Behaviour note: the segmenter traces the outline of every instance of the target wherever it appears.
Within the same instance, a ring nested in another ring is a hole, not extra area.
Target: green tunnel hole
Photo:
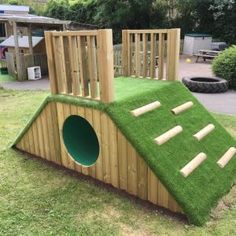
[[[70,115],[64,122],[62,131],[64,143],[66,147],[68,152],[73,159],[80,164],[85,166],[89,166],[93,165],[96,161],[98,157],[99,153],[99,144],[97,136],[93,128],[87,120],[79,116],[75,115]]]

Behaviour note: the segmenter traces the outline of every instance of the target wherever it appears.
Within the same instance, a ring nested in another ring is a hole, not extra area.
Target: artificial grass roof
[[[61,95],[51,95],[45,101],[27,126],[30,127],[30,125],[47,103],[51,101],[55,101],[96,108],[108,113],[112,119],[132,144],[183,209],[192,224],[201,225],[206,221],[211,210],[216,204],[219,199],[229,191],[235,180],[236,172],[236,158],[233,158],[224,169],[219,168],[216,163],[219,158],[227,151],[230,146],[236,146],[236,142],[225,130],[206,110],[180,82],[173,82],[149,80],[129,78],[116,78],[115,82],[116,98],[114,103],[107,104]],[[179,170],[191,160],[200,152],[207,153],[207,159],[189,176],[185,178],[180,174]],[[163,145],[159,146],[154,143],[153,139],[176,125],[181,125],[183,128],[183,132]],[[129,111],[157,100],[160,101],[163,106],[139,117],[133,117]],[[215,130],[199,142],[194,139],[192,135],[204,127],[210,123],[215,125]],[[188,101],[193,101],[194,105],[192,108],[176,116],[171,113],[171,109]],[[26,131],[27,128],[23,130],[14,143],[16,144]]]

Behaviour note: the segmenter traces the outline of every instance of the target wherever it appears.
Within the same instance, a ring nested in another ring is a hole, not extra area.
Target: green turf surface
[[[216,164],[217,161],[230,146],[235,146],[236,142],[212,116],[206,111],[183,85],[178,82],[152,81],[137,79],[129,79],[117,78],[115,83],[117,96],[115,102],[107,105],[96,102],[91,102],[86,100],[59,95],[52,96],[48,97],[46,102],[56,101],[98,108],[107,112],[116,124],[135,147],[140,154],[174,197],[183,209],[191,222],[197,225],[202,225],[207,219],[212,208],[216,205],[218,200],[229,191],[235,179],[236,167],[236,158],[232,159],[224,169],[220,169]],[[207,153],[207,160],[186,179],[178,171],[201,151]],[[183,132],[160,147],[153,142],[153,139],[176,125],[181,125],[183,128]],[[149,103],[156,100],[160,101],[162,105],[160,108],[136,118],[129,114],[131,110]],[[191,136],[209,123],[213,123],[216,129],[204,139],[198,142]],[[169,110],[187,101],[193,101],[194,105],[191,109],[177,116],[173,115]],[[26,130],[18,137],[17,142]]]

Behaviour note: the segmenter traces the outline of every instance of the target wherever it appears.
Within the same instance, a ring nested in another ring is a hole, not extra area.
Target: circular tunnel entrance
[[[96,161],[98,157],[99,153],[99,144],[97,136],[93,128],[87,120],[79,116],[75,115],[70,115],[64,122],[62,131],[64,143],[66,147],[68,152],[73,159],[80,164],[85,166],[89,166],[93,165]]]

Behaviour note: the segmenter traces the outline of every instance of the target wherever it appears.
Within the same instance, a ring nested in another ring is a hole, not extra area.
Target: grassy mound
[[[93,107],[107,112],[116,124],[135,147],[140,154],[146,161],[150,167],[181,206],[191,222],[197,225],[202,225],[207,219],[211,209],[214,207],[218,200],[230,190],[231,186],[235,180],[236,166],[236,158],[232,159],[224,169],[220,169],[216,163],[230,146],[235,146],[236,142],[214,118],[199,103],[183,85],[178,82],[152,81],[139,79],[117,78],[115,83],[116,89],[116,101],[108,105],[97,102],[60,95],[49,96],[27,126],[28,128],[47,102],[54,101],[62,102],[85,106]],[[180,173],[179,170],[200,152],[205,152],[207,155],[207,160],[188,177],[184,178]],[[176,125],[181,125],[183,128],[183,132],[162,146],[159,146],[153,142],[153,139]],[[134,109],[156,100],[160,101],[162,105],[160,108],[136,118],[130,114],[130,110]],[[192,135],[210,123],[214,123],[216,129],[204,139],[199,142],[194,139]],[[191,109],[177,116],[173,115],[169,110],[187,101],[193,101],[194,105]],[[26,128],[20,135],[15,142],[16,144],[26,130]]]

